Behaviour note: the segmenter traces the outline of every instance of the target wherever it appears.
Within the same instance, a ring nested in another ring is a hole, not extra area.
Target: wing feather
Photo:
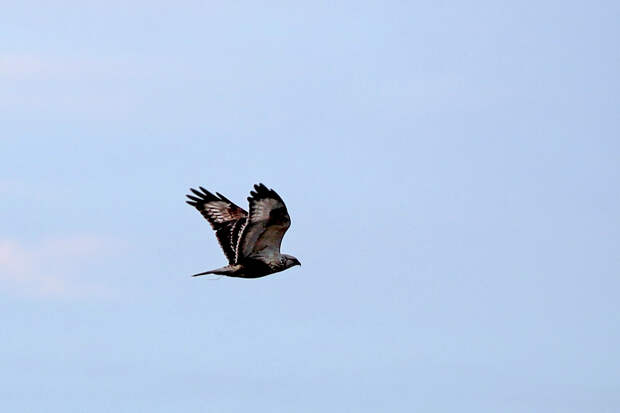
[[[248,198],[250,205],[250,211],[247,222],[243,228],[236,250],[236,262],[243,258],[252,257],[261,258],[267,260],[280,254],[280,248],[283,236],[290,226],[290,218],[286,207],[280,196],[274,191],[261,183],[254,186],[254,190]]]
[[[200,186],[199,191],[190,187],[190,191],[196,196],[190,195],[186,195],[189,200],[185,202],[196,208],[210,224],[213,229],[216,233],[216,237],[230,264],[235,263],[236,253],[236,249],[240,232],[238,228],[246,222],[247,212],[217,192],[217,196]]]

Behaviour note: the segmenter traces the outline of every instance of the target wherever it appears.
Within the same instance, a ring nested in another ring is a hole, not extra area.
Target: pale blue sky
[[[333,2],[227,2],[96,1],[24,2],[2,5],[0,34],[0,325],[0,409],[9,412],[451,412],[620,412],[620,47],[618,2]],[[256,181],[275,188],[286,201],[293,221],[282,250],[298,257],[304,266],[258,280],[190,278],[190,274],[226,263],[208,224],[183,201],[188,187],[202,185],[244,205],[247,194]]]

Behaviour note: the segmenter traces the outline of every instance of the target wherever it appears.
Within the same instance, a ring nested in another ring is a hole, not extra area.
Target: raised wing
[[[241,231],[245,224],[247,219],[247,212],[235,204],[219,193],[213,194],[200,186],[200,191],[190,188],[190,189],[195,196],[189,195],[185,195],[191,200],[186,202],[190,205],[195,207],[207,220],[216,232],[216,236],[230,264],[235,263],[236,253],[236,249]]]
[[[251,191],[251,197],[247,197],[250,204],[250,211],[248,223],[245,225],[237,247],[237,252],[236,261],[248,257],[261,258],[268,261],[272,257],[279,255],[280,247],[282,239],[285,233],[290,226],[290,219],[284,202],[276,192],[262,184],[254,185],[255,191]]]

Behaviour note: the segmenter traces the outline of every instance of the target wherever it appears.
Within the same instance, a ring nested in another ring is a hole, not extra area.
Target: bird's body
[[[213,194],[200,186],[200,191],[191,189],[194,195],[186,195],[191,200],[186,202],[197,209],[208,221],[216,232],[219,243],[229,261],[229,265],[213,270],[194,275],[215,274],[244,278],[257,278],[281,271],[296,265],[301,265],[295,257],[280,253],[280,247],[282,239],[290,224],[290,219],[285,204],[277,193],[261,184],[253,186],[255,190],[248,199],[250,206],[249,214],[219,193]]]

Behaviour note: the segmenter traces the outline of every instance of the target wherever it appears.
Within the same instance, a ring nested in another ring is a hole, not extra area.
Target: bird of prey
[[[245,278],[258,278],[287,269],[296,265],[301,265],[296,257],[280,253],[281,242],[285,233],[290,226],[290,219],[286,206],[278,194],[261,183],[254,186],[254,191],[250,191],[249,204],[249,214],[217,191],[215,195],[200,186],[198,190],[189,188],[194,195],[186,195],[190,200],[185,202],[197,209],[210,224],[214,231],[221,247],[228,260],[229,264],[223,267],[193,275],[198,276],[206,274],[214,274]]]

